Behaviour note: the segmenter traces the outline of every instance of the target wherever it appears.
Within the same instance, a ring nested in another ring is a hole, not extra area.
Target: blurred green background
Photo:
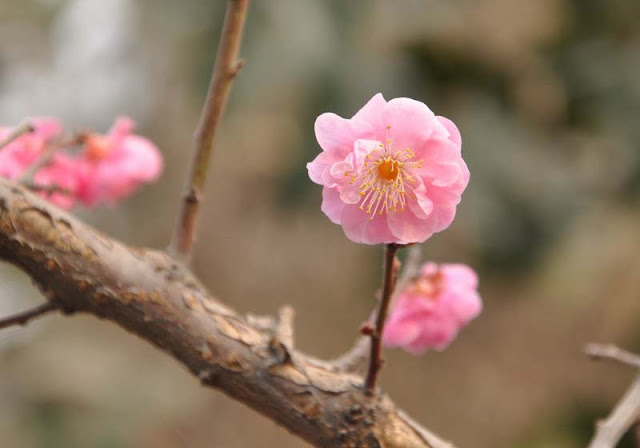
[[[447,351],[417,358],[400,351],[389,351],[381,384],[403,408],[433,430],[463,447],[581,447],[590,437],[594,420],[605,415],[630,381],[632,373],[618,366],[590,362],[580,351],[587,341],[611,342],[640,351],[640,3],[636,0],[457,0],[348,1],[274,0],[253,2],[241,53],[248,61],[236,82],[219,136],[206,195],[194,268],[213,293],[242,312],[273,313],[286,302],[296,307],[297,345],[309,353],[332,358],[347,349],[374,304],[380,269],[381,249],[353,244],[320,211],[320,188],[309,181],[304,165],[319,152],[313,133],[314,117],[329,110],[349,118],[377,91],[386,97],[407,96],[426,102],[436,113],[452,118],[462,130],[464,155],[473,176],[453,225],[424,244],[425,257],[440,262],[466,262],[479,270],[485,310]],[[0,5],[0,123],[13,125],[26,116],[51,115],[63,118],[68,128],[106,130],[119,113],[133,116],[140,132],[157,142],[166,158],[166,170],[159,182],[115,207],[75,212],[100,229],[129,243],[162,248],[170,238],[195,127],[214,58],[224,7],[224,1],[114,0],[1,0]],[[0,446],[14,448],[136,447],[181,448],[269,446],[307,446],[273,423],[215,391],[204,389],[171,358],[110,324],[84,316],[52,317],[0,333]],[[41,300],[27,278],[12,267],[0,266],[0,313],[21,310]]]

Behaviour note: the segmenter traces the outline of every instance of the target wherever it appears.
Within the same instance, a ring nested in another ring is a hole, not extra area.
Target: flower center
[[[345,172],[346,176],[351,178],[349,184],[359,181],[358,189],[361,197],[360,209],[371,215],[372,221],[376,214],[383,215],[390,212],[404,211],[408,198],[416,199],[413,191],[418,185],[417,179],[413,175],[413,170],[422,168],[422,160],[415,160],[416,155],[414,151],[409,148],[393,152],[392,141],[387,138],[384,144],[380,142],[364,159],[364,163],[357,174],[350,171]]]
[[[106,136],[95,134],[91,134],[86,137],[85,144],[85,149],[87,158],[93,162],[97,162],[101,160],[107,156],[110,152],[113,146],[110,139]]]
[[[399,166],[401,163],[395,160],[390,157],[385,157],[378,166],[378,173],[379,177],[387,181],[393,181],[398,177],[399,173]]]

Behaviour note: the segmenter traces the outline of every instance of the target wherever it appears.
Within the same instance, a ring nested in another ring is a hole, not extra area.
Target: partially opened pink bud
[[[469,171],[461,156],[461,138],[456,126],[447,118],[435,116],[424,103],[406,98],[396,98],[388,102],[378,93],[357,113],[349,120],[330,113],[321,114],[315,122],[316,138],[323,151],[307,166],[311,180],[323,186],[322,211],[335,223],[341,225],[347,238],[355,242],[367,244],[395,243],[402,244],[423,242],[436,232],[442,231],[450,225],[456,213],[456,207],[469,180]]]
[[[455,338],[459,330],[466,325],[482,311],[482,304],[477,288],[477,274],[469,267],[462,264],[444,264],[439,266],[434,263],[426,263],[422,268],[419,276],[415,279],[403,290],[399,292],[390,314],[383,333],[383,344],[392,347],[400,347],[414,354],[420,354],[429,349],[444,350]]]
[[[133,193],[142,183],[151,182],[157,178],[162,170],[163,162],[159,151],[155,145],[146,138],[133,134],[134,123],[130,118],[122,117],[117,119],[107,135],[91,134],[87,135],[85,142],[85,147],[80,159],[81,169],[81,179],[78,189],[78,197],[87,205],[92,206],[102,202],[115,202]]]

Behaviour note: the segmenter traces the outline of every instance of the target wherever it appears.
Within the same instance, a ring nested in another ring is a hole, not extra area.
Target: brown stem
[[[373,393],[379,372],[382,366],[382,360],[381,356],[382,346],[382,336],[385,322],[395,283],[397,270],[395,256],[398,248],[397,244],[385,244],[383,279],[383,288],[382,297],[378,309],[376,319],[375,328],[371,335],[371,347],[370,352],[369,365],[364,387],[369,394]]]
[[[52,302],[48,302],[32,309],[10,316],[0,319],[0,329],[2,329],[17,325],[25,325],[29,321],[44,314],[48,313],[56,309],[56,307]]]
[[[179,215],[169,249],[171,254],[184,261],[188,259],[193,245],[197,219],[198,211],[214,146],[214,140],[217,128],[227,100],[232,82],[243,65],[243,61],[237,59],[249,3],[249,0],[228,0],[222,32],[212,76],[205,104],[202,111],[198,128],[195,135],[195,151],[192,159]]]
[[[0,149],[2,149],[21,136],[27,133],[30,133],[34,131],[34,127],[29,121],[20,125],[11,132],[4,140],[0,142]]]

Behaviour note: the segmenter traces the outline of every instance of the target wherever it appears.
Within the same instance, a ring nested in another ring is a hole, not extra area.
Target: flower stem
[[[383,289],[381,298],[377,313],[374,331],[370,334],[371,340],[369,364],[367,375],[364,386],[367,393],[372,394],[375,387],[378,375],[383,363],[381,355],[382,347],[382,337],[384,326],[395,285],[399,264],[396,258],[397,244],[385,244],[383,276]]]
[[[226,104],[232,82],[243,65],[243,61],[237,59],[243,30],[250,0],[228,0],[226,13],[213,72],[206,100],[202,112],[199,125],[195,135],[195,148],[182,200],[180,213],[168,251],[174,256],[184,261],[188,260],[193,245],[199,206],[201,200],[206,178],[210,163],[210,158],[214,148],[214,139],[218,125]]]

